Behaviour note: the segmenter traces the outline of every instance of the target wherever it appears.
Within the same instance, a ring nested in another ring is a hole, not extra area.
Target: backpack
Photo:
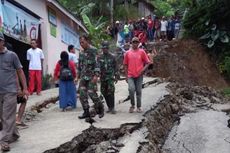
[[[71,69],[70,70],[69,66],[67,67],[61,66],[60,75],[60,80],[65,81],[72,81],[74,79],[73,76]]]

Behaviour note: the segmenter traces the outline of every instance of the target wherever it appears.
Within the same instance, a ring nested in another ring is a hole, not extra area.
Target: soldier
[[[79,88],[80,96],[80,101],[82,105],[84,111],[82,115],[78,117],[80,118],[78,119],[87,119],[91,117],[90,114],[89,109],[90,107],[88,103],[88,94],[92,101],[93,101],[96,112],[99,116],[101,119],[104,115],[104,106],[101,99],[98,97],[97,90],[97,82],[100,71],[96,60],[97,50],[90,45],[89,42],[89,38],[85,35],[84,35],[80,37],[80,44],[83,49],[79,56],[78,74],[78,78],[80,78]]]
[[[102,48],[103,54],[101,54],[98,60],[100,66],[100,70],[101,88],[101,92],[103,95],[107,104],[108,108],[107,114],[108,113],[116,114],[116,112],[114,108],[114,104],[115,100],[114,95],[115,89],[114,82],[116,83],[118,79],[119,75],[118,74],[117,65],[115,57],[109,52],[109,44],[107,41],[103,41],[105,42],[102,42]]]

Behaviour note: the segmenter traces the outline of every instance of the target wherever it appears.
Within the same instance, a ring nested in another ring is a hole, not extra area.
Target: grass
[[[224,95],[230,97],[230,87],[223,89],[223,91]]]

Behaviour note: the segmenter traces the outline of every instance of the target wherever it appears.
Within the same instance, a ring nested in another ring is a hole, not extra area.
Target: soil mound
[[[184,84],[204,86],[209,86],[218,89],[227,88],[228,84],[221,74],[219,72],[215,63],[211,59],[207,52],[203,46],[197,42],[193,40],[180,40],[176,41],[152,44],[148,44],[147,48],[150,50],[155,46],[159,54],[154,58],[154,63],[153,67],[149,72],[150,75],[155,77],[156,76],[158,77],[169,78],[170,81],[175,81]]]

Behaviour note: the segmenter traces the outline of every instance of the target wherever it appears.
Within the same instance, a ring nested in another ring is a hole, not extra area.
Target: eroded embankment
[[[114,153],[130,153],[135,153],[133,152],[142,153],[161,153],[165,151],[162,148],[167,137],[170,131],[174,125],[180,123],[180,116],[183,116],[185,113],[194,112],[204,109],[212,109],[212,105],[216,103],[225,103],[229,102],[221,94],[212,89],[207,87],[191,86],[186,86],[174,83],[167,85],[171,92],[170,94],[165,96],[154,108],[145,113],[145,119],[140,123],[127,124],[123,124],[120,128],[112,129],[103,129],[97,128],[92,126],[74,138],[70,141],[62,145],[57,148],[50,150],[44,152],[47,153]]]

